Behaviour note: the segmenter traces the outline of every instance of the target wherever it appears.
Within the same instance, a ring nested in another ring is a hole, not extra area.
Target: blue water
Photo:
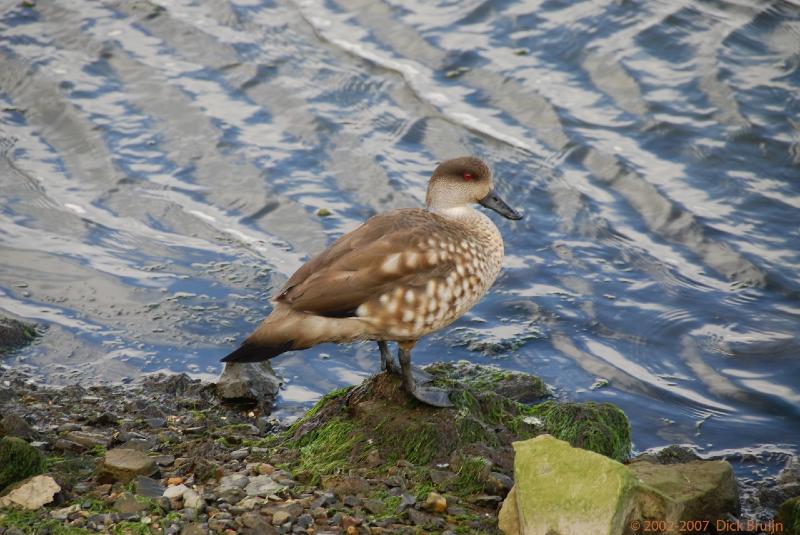
[[[29,366],[51,383],[115,381],[162,369],[213,379],[221,370],[218,359],[235,347],[269,310],[268,298],[304,260],[374,213],[423,203],[426,181],[436,162],[460,154],[477,154],[493,165],[500,194],[528,216],[518,223],[495,218],[506,240],[506,267],[489,295],[452,327],[423,339],[413,354],[416,363],[463,359],[539,374],[562,399],[612,401],[630,415],[637,450],[672,443],[692,444],[707,455],[741,452],[798,452],[800,441],[800,6],[796,1],[485,1],[231,0],[154,2],[75,2],[38,0],[32,9],[9,1],[0,10],[0,310],[47,326],[40,342],[9,357],[6,363]],[[379,367],[375,344],[321,347],[277,358],[273,365],[287,380],[278,409],[299,409],[334,387],[356,383]]]

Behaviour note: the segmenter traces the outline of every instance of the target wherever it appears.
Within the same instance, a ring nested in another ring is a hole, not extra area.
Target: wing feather
[[[353,316],[360,305],[398,286],[416,287],[423,286],[433,277],[445,276],[456,267],[452,261],[426,262],[427,236],[449,230],[450,223],[436,214],[420,209],[407,209],[390,212],[373,217],[360,227],[336,240],[330,247],[312,259],[298,270],[279,293],[276,300],[287,304],[296,310],[328,316]],[[413,262],[406,262],[412,253],[418,253]]]

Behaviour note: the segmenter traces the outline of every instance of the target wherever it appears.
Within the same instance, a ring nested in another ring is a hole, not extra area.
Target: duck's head
[[[476,203],[480,204],[495,211],[504,217],[514,220],[519,220],[524,216],[509,206],[493,191],[493,182],[491,170],[483,161],[475,157],[467,156],[448,160],[438,165],[434,171],[429,182],[426,200],[426,206],[433,211],[441,211],[471,206]]]

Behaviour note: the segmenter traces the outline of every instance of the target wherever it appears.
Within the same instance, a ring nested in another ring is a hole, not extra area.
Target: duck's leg
[[[417,341],[398,342],[398,357],[402,374],[403,385],[406,391],[419,401],[437,407],[452,407],[453,405],[449,399],[449,391],[438,388],[420,386],[414,378],[414,371],[411,364],[411,351]]]
[[[381,371],[387,371],[395,375],[402,377],[402,371],[395,363],[389,349],[387,341],[377,341],[381,356]],[[432,381],[432,376],[423,370],[417,367],[412,367],[412,372],[416,382],[424,384]]]
[[[390,373],[397,375],[401,375],[400,369],[395,365],[394,361],[386,341],[378,341],[377,343],[380,351],[381,361],[381,371],[387,371]]]

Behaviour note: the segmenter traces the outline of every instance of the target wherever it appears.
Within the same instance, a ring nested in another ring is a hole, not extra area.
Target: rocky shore
[[[670,448],[629,462],[631,444],[627,417],[611,404],[555,402],[537,377],[462,363],[432,365],[427,370],[441,386],[455,387],[455,409],[433,409],[408,398],[394,377],[379,373],[361,384],[329,393],[298,421],[287,426],[269,417],[269,403],[253,403],[254,399],[269,400],[279,386],[267,367],[246,369],[224,376],[219,384],[206,383],[181,375],[144,377],[129,385],[55,387],[35,384],[23,370],[0,366],[0,490],[0,534],[158,533],[167,534],[243,533],[374,534],[384,533],[499,534],[498,515],[515,481],[515,446],[546,434],[560,439],[536,443],[539,449],[550,444],[569,455],[589,454],[592,467],[607,462],[633,472],[669,504],[671,514],[733,522],[752,518],[756,509],[764,523],[780,508],[783,522],[796,522],[800,489],[800,467],[795,459],[777,478],[746,489],[736,485],[730,465],[722,461],[699,461],[689,450]],[[685,470],[687,480],[707,471],[709,477],[692,481],[692,499],[683,500],[677,514],[672,496],[685,496],[680,470]],[[235,403],[220,403],[220,395]]]

